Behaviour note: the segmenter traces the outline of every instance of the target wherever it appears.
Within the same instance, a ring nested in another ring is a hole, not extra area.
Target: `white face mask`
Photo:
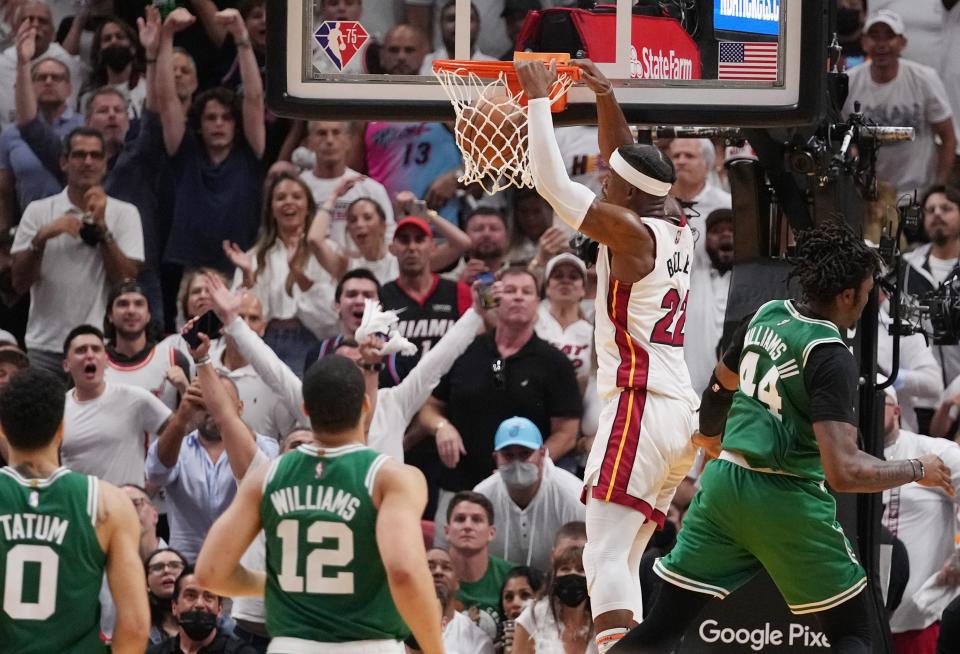
[[[533,485],[538,481],[539,475],[539,470],[537,464],[520,461],[513,461],[503,465],[498,468],[501,477],[508,488],[515,489],[522,489],[527,488]]]

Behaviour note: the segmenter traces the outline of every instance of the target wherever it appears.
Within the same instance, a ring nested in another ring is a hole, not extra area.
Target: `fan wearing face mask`
[[[222,609],[222,597],[205,588],[201,587],[197,582],[192,565],[188,565],[176,580],[172,600],[172,614],[178,624],[178,631],[177,635],[150,646],[145,654],[179,654],[187,652],[220,652],[232,654],[256,654],[256,650],[233,636],[221,632],[217,627],[217,621]]]
[[[593,637],[595,631],[592,619],[582,559],[583,546],[573,546],[563,550],[554,558],[553,565],[546,582],[536,601],[525,609],[516,620],[511,654],[596,654],[597,650]]]
[[[495,433],[493,458],[496,466],[494,474],[479,483],[473,490],[489,498],[494,508],[496,533],[489,547],[492,554],[517,564],[531,566],[541,570],[549,570],[553,536],[561,526],[569,522],[584,520],[585,510],[580,500],[583,482],[574,475],[554,465],[545,447],[541,432],[533,422],[526,418],[514,416],[502,422]]]
[[[113,16],[105,19],[95,33],[91,54],[94,68],[85,84],[81,87],[81,94],[78,110],[84,111],[87,103],[97,89],[106,86],[116,89],[127,99],[128,116],[132,120],[139,119],[146,97],[145,55],[136,31],[122,19]]]

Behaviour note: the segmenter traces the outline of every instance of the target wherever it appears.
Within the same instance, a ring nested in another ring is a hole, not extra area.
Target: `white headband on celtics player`
[[[663,197],[668,194],[672,184],[654,178],[641,172],[629,164],[622,156],[618,150],[615,150],[610,158],[609,163],[610,168],[626,181],[640,190],[648,194],[659,197]]]

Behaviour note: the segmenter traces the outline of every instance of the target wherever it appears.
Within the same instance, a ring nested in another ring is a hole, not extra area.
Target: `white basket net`
[[[465,184],[478,183],[489,196],[511,187],[535,187],[529,166],[527,143],[527,111],[520,103],[523,92],[511,93],[505,72],[500,71],[495,78],[483,78],[474,72],[464,68],[435,70],[434,73],[452,104],[456,115],[455,128],[455,141],[463,156],[464,174],[458,180]],[[565,94],[574,81],[569,75],[559,73],[550,94],[553,103]]]

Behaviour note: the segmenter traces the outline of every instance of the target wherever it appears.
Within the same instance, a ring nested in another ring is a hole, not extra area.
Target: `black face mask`
[[[588,595],[586,578],[582,575],[576,574],[568,574],[556,577],[554,584],[553,593],[563,604],[569,607],[576,607],[585,601]]]
[[[859,10],[852,8],[838,8],[836,24],[838,34],[845,36],[854,34],[861,26],[860,19],[860,14]]]
[[[178,618],[179,625],[190,639],[194,641],[204,641],[216,627],[217,616],[209,612],[196,610],[192,610],[180,614]]]
[[[125,69],[128,64],[133,60],[133,53],[130,47],[121,45],[112,45],[105,48],[100,51],[100,59],[106,66],[115,72],[119,72]]]

